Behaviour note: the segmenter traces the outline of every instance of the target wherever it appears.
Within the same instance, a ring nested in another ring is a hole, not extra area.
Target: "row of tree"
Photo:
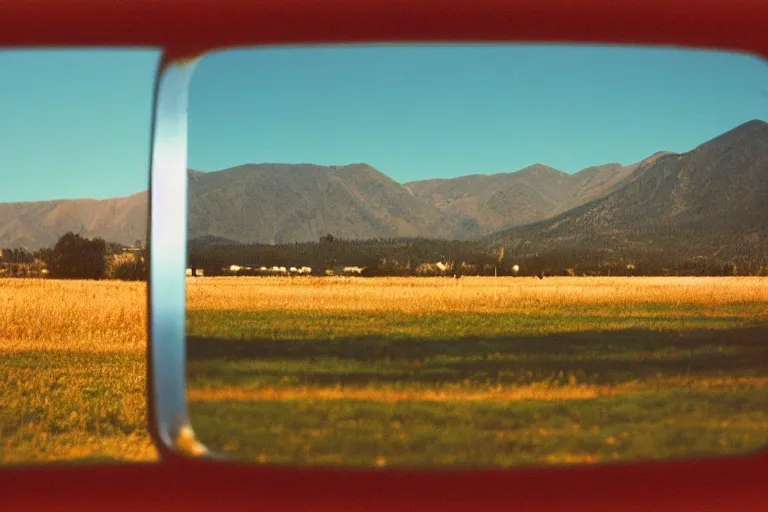
[[[550,250],[544,253],[531,253],[519,248],[496,247],[481,241],[454,241],[419,238],[376,239],[372,240],[344,240],[327,235],[315,242],[272,245],[262,244],[209,244],[192,241],[188,246],[189,267],[204,270],[205,275],[225,275],[231,265],[247,266],[255,269],[276,266],[311,267],[315,275],[324,275],[326,270],[343,265],[366,267],[362,275],[375,276],[417,276],[424,263],[453,262],[451,274],[543,276],[565,275],[616,276],[708,276],[768,275],[768,262],[758,262],[720,259],[714,256],[693,256],[667,251],[657,250],[559,249]]]
[[[22,249],[3,249],[0,263],[6,275],[24,277],[34,275],[44,275],[51,278],[70,279],[98,279],[113,278],[125,280],[147,280],[149,266],[146,250],[140,248],[129,253],[121,245],[108,243],[102,238],[86,238],[68,231],[61,237],[52,248],[47,248],[32,252]]]
[[[461,275],[578,276],[707,276],[768,275],[768,264],[755,265],[745,261],[724,261],[712,256],[681,256],[669,251],[615,251],[600,249],[559,249],[541,253],[525,253],[518,249],[507,250],[476,241],[453,241],[419,238],[403,238],[364,240],[345,240],[326,235],[316,242],[273,245],[261,244],[209,244],[192,241],[188,248],[189,267],[203,271],[206,276],[231,274],[229,268],[234,265],[258,269],[262,267],[311,267],[314,275],[325,275],[327,270],[345,266],[363,266],[362,276]],[[70,232],[62,236],[52,248],[31,252],[20,249],[4,250],[0,259],[5,275],[46,275],[53,278],[70,279],[103,279],[144,280],[148,279],[149,263],[145,248],[129,250],[99,238],[85,238]]]

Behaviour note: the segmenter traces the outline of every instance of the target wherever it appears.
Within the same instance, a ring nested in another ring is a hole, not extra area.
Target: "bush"
[[[148,281],[149,269],[145,251],[144,249],[136,253],[127,253],[116,255],[112,257],[108,266],[108,277],[121,280],[132,281]]]
[[[87,239],[71,232],[68,232],[60,238],[52,250],[44,256],[50,260],[46,261],[51,277],[66,279],[101,279],[105,276],[106,264],[105,260],[106,244],[104,240],[100,238]]]
[[[116,267],[114,276],[116,279],[132,281],[148,281],[148,266],[143,262],[137,261],[130,263],[124,263]]]

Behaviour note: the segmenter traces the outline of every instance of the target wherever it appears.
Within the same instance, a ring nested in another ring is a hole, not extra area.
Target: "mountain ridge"
[[[594,232],[609,225],[613,217],[626,224],[628,215],[646,219],[634,223],[641,231],[693,223],[699,232],[708,210],[721,217],[735,216],[748,228],[761,233],[762,221],[749,213],[767,203],[763,181],[768,123],[755,119],[706,141],[685,153],[659,151],[634,164],[609,163],[584,168],[572,174],[538,163],[510,172],[415,180],[401,184],[365,162],[333,166],[269,163],[247,164],[211,172],[189,169],[189,237],[233,240],[242,243],[274,243],[315,241],[325,234],[351,239],[411,237],[488,240],[509,235],[525,237],[532,228],[557,233],[566,245],[574,243],[574,234],[564,235],[563,226],[572,224],[586,239],[601,240]],[[142,191],[124,197],[105,199],[70,199],[0,203],[0,247],[49,248],[64,231],[72,231],[125,244],[146,240],[148,192]],[[575,223],[566,219],[585,213],[599,207],[602,223],[594,219]],[[726,222],[736,233],[742,229]],[[722,219],[712,225],[725,224]]]
[[[614,251],[625,249],[677,251],[691,257],[718,254],[726,258],[756,257],[763,258],[768,248],[768,122],[751,121],[708,141],[685,153],[660,155],[637,167],[622,186],[607,196],[585,203],[551,218],[499,231],[485,238],[496,245],[507,244],[528,252],[544,252],[557,248],[573,249],[599,247]]]

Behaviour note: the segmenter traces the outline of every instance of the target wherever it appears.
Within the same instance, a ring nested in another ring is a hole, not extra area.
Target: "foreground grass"
[[[17,278],[13,279],[0,279],[0,353],[4,354],[9,352],[70,351],[93,353],[114,352],[144,354],[147,346],[146,309],[146,283],[107,281],[75,281]]]
[[[60,351],[62,352],[24,352],[4,355],[0,369],[0,436],[0,461],[9,462],[96,459],[151,460],[156,456],[153,444],[147,433],[145,360],[138,354],[97,354]]]
[[[695,456],[753,450],[768,443],[768,328],[768,291],[762,279],[552,279],[546,280],[473,278],[456,281],[435,279],[325,280],[254,279],[191,280],[189,290],[188,337],[188,394],[194,429],[209,447],[260,462],[308,464],[377,465],[498,465],[585,462]]]
[[[259,277],[253,278],[214,277],[202,279],[188,279],[188,311],[216,311],[348,312],[375,311],[390,313],[399,312],[410,314],[458,312],[544,314],[557,316],[556,310],[564,305],[571,307],[585,306],[612,313],[623,308],[625,315],[640,311],[648,304],[665,304],[669,316],[675,317],[675,309],[699,304],[715,314],[721,306],[729,304],[760,303],[764,310],[768,309],[768,279],[757,277],[652,277],[630,278],[587,277],[581,278],[557,277],[540,280],[533,278],[511,278],[463,277],[458,281],[448,278],[379,278]]]
[[[756,278],[676,279],[460,279],[230,279],[189,280],[189,404],[196,431],[210,447],[262,462],[311,464],[400,465],[464,465],[591,462],[738,452],[767,444],[766,381],[768,377],[768,280]],[[140,283],[0,279],[0,463],[69,460],[151,460],[157,456],[146,429],[146,287]]]
[[[256,461],[283,464],[319,464],[377,466],[499,466],[572,463],[688,457],[754,450],[768,444],[768,407],[764,388],[738,391],[724,390],[690,393],[681,390],[630,394],[608,398],[560,401],[466,402],[459,400],[440,402],[356,400],[206,401],[193,403],[196,427],[210,447]]]
[[[146,393],[146,285],[139,283],[0,279],[0,421],[0,464],[81,460],[154,460],[157,455],[147,430]]]

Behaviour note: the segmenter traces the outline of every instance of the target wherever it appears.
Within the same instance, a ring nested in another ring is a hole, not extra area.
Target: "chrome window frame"
[[[190,425],[185,389],[186,349],[185,342],[186,292],[187,226],[188,181],[187,172],[188,104],[189,84],[199,57],[190,59],[170,60],[162,59],[156,78],[153,113],[149,195],[149,248],[150,270],[148,286],[148,407],[150,432],[162,457],[178,455],[196,456],[213,455],[196,437]]]

